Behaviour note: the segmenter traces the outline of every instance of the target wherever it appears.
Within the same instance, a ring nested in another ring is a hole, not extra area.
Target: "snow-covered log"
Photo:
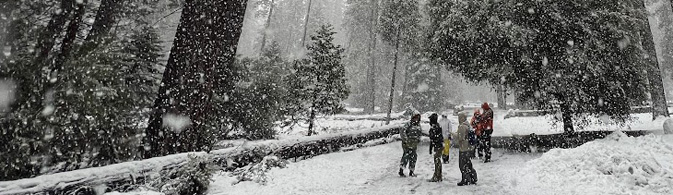
[[[251,143],[234,148],[230,148],[213,151],[211,153],[215,162],[221,166],[231,169],[242,167],[248,164],[261,161],[266,155],[274,155],[284,159],[290,159],[307,158],[318,155],[339,151],[343,148],[365,143],[372,140],[389,137],[399,133],[401,125],[390,125],[361,131],[354,131],[337,134],[330,134],[313,136],[290,140],[275,140]]]
[[[198,152],[196,153],[184,153],[142,160],[122,163],[100,167],[89,168],[53,174],[18,180],[0,182],[0,195],[47,194],[100,194],[109,190],[125,191],[136,188],[138,185],[159,177],[160,171],[173,169],[181,166],[188,161],[188,154],[200,156],[208,154],[204,152]]]
[[[576,147],[593,140],[604,138],[615,131],[580,131],[571,135],[565,134],[558,134],[540,135],[532,134],[524,136],[500,137],[492,137],[492,147],[525,152],[534,152],[534,150],[540,149],[544,151],[554,148],[569,148]],[[648,131],[624,131],[625,134],[636,137],[648,134]]]

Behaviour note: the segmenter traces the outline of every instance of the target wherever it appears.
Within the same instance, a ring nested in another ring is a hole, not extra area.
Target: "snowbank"
[[[523,169],[518,172],[519,176],[512,179],[512,183],[521,183],[526,185],[517,185],[518,191],[533,194],[546,194],[550,192],[557,194],[673,194],[673,135],[649,135],[641,137],[629,137],[621,132],[615,132],[604,139],[590,142],[573,149],[553,149],[546,153],[538,159],[529,161]]]

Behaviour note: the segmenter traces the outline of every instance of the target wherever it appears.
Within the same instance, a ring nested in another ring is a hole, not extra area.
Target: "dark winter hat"
[[[420,120],[421,116],[421,114],[420,113],[416,113],[414,114],[413,114],[411,118],[412,120],[416,118]]]
[[[434,113],[430,115],[429,118],[431,124],[433,124],[437,123],[438,117],[439,116],[435,113]]]

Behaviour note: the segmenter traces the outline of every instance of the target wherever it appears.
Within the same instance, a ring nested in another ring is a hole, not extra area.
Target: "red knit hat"
[[[490,110],[490,107],[488,103],[486,102],[484,102],[481,106],[482,109],[486,110]]]

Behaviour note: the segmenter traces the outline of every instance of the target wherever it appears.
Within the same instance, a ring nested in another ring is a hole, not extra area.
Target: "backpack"
[[[469,130],[467,136],[467,138],[469,145],[473,146],[477,145],[478,141],[477,140],[475,131],[471,130]]]

